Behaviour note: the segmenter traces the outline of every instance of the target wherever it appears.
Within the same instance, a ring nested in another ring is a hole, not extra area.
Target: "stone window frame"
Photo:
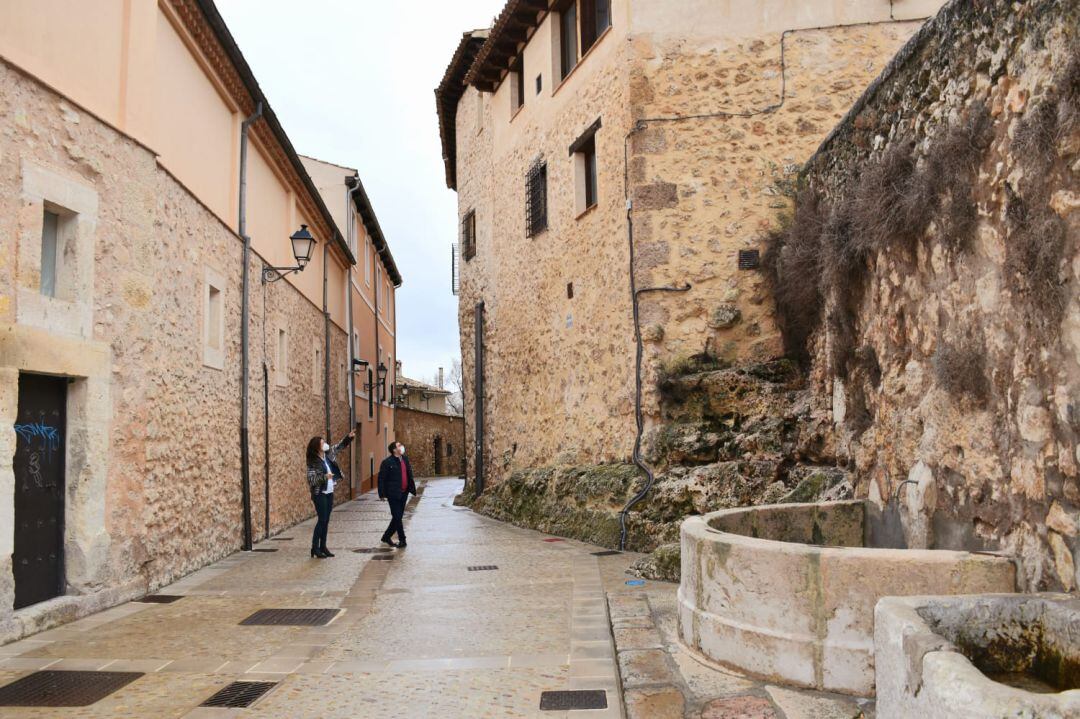
[[[468,211],[464,216],[462,220],[462,237],[461,252],[463,260],[467,262],[471,260],[476,254],[476,215],[475,208]]]
[[[573,160],[574,166],[575,190],[575,215],[579,218],[597,206],[599,189],[598,184],[599,177],[596,138],[598,132],[602,126],[602,118],[598,118],[569,146],[569,153]]]
[[[275,385],[279,387],[287,387],[289,383],[288,378],[289,344],[288,330],[284,327],[279,326],[275,335],[274,352],[274,373]]]
[[[226,320],[225,281],[223,275],[210,267],[205,267],[203,275],[202,298],[202,325],[201,329],[202,349],[202,362],[204,366],[217,370],[223,370],[225,362],[225,330]],[[213,304],[215,291],[218,300],[217,311],[217,326],[214,328],[214,308]],[[213,346],[215,338],[217,347]]]
[[[95,256],[94,251],[99,199],[96,189],[82,180],[67,176],[56,170],[27,160],[22,165],[22,202],[37,211],[19,213],[16,286],[17,290],[16,322],[66,335],[90,339],[93,335],[93,312]],[[42,241],[46,210],[59,215],[54,295],[43,294],[41,289]]]

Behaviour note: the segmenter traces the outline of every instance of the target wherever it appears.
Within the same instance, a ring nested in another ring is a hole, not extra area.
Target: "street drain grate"
[[[271,553],[276,552],[279,550],[276,548],[256,548],[251,551],[262,553]]]
[[[293,541],[294,537],[273,537],[275,538],[271,538],[271,541]]]
[[[389,554],[379,554],[372,557],[372,560],[390,561],[394,559],[394,556]]]
[[[467,571],[483,571],[498,570],[498,565],[479,565],[477,566],[469,566]]]
[[[594,556],[599,556],[597,557],[605,556],[609,556],[620,555],[621,553],[620,551],[612,550],[606,550],[590,553]]]
[[[308,608],[300,609],[291,608],[287,609],[261,609],[240,622],[240,625],[279,626],[322,626],[327,624],[337,616],[339,609],[324,609]]]
[[[376,548],[361,548],[353,550],[355,554],[356,553],[366,554],[383,553],[392,552],[393,550],[387,547],[378,547]]]
[[[152,595],[148,595],[135,601],[139,603],[146,603],[167,604],[175,602],[183,598],[183,595],[173,595],[156,594]]]
[[[202,707],[217,707],[240,708],[248,707],[274,687],[276,682],[260,682],[238,681],[230,684],[220,690],[201,704]]]
[[[571,690],[569,691],[546,691],[541,693],[540,710],[545,711],[587,710],[606,709],[608,705],[605,690]]]
[[[43,670],[34,672],[0,688],[0,706],[45,707],[79,707],[93,704],[141,677],[143,673],[131,672],[60,671]]]

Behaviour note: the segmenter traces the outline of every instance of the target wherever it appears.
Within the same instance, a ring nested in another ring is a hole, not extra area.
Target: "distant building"
[[[406,445],[406,451],[417,476],[461,475],[465,470],[464,433],[464,419],[449,406],[447,401],[452,392],[446,388],[411,379],[399,374],[395,391],[395,438]],[[440,367],[438,381],[442,383],[443,371]]]

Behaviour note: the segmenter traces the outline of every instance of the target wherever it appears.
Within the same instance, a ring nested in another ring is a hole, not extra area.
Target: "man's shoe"
[[[399,545],[389,539],[382,539],[381,542],[391,547],[398,547]]]
[[[397,544],[398,549],[399,548],[406,548],[408,544],[404,541],[402,541]]]

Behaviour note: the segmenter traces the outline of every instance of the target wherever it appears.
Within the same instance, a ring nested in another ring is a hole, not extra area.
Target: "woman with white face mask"
[[[316,510],[317,522],[313,531],[311,550],[311,557],[324,558],[335,556],[328,550],[326,542],[329,519],[333,506],[335,482],[342,480],[342,474],[335,460],[337,453],[349,445],[355,435],[355,428],[336,445],[330,446],[321,436],[314,437],[309,441],[306,452],[307,478],[312,500]]]

